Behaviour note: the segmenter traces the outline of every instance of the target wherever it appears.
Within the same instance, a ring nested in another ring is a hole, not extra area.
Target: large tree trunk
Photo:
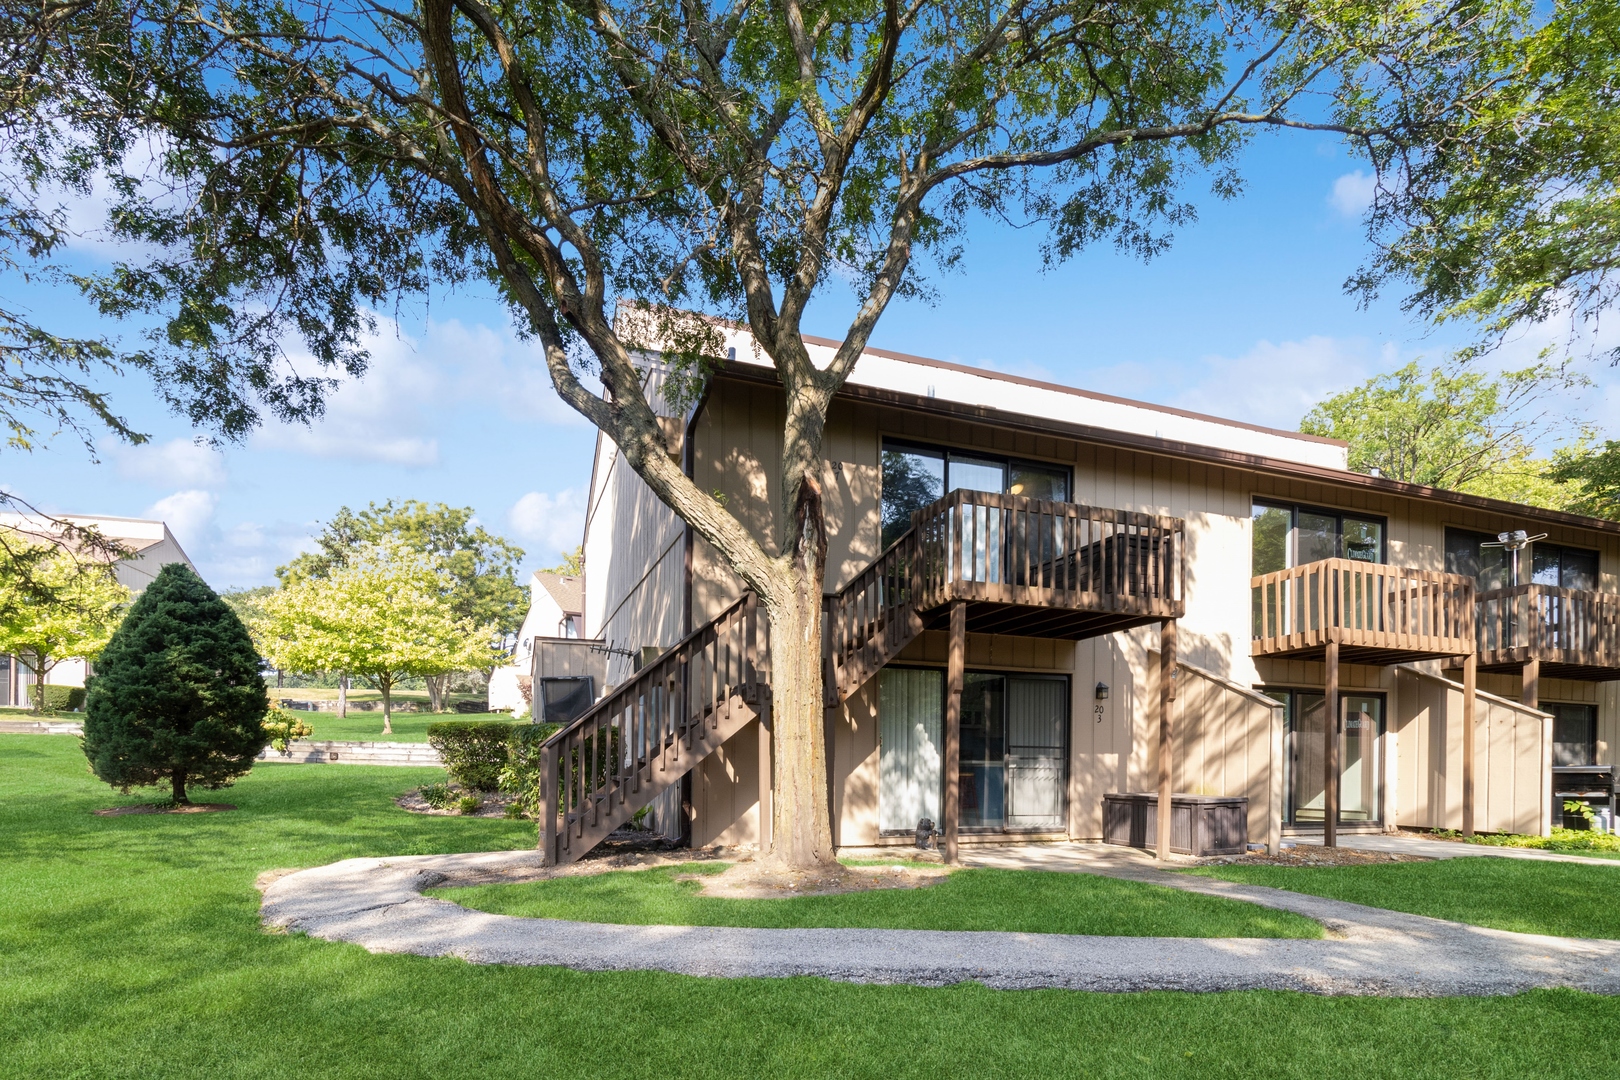
[[[444,711],[445,688],[448,681],[448,675],[438,675],[436,676],[428,676],[424,679],[430,698],[430,710],[436,714]]]
[[[824,721],[822,585],[824,577],[826,545],[819,488],[813,479],[806,478],[801,484],[793,518],[791,565],[781,588],[765,600],[771,623],[771,682],[775,780],[772,842],[767,861],[783,869],[822,870],[837,866],[831,836]]]
[[[186,774],[184,769],[176,768],[171,772],[172,800],[176,805],[187,805],[189,801],[186,792]]]

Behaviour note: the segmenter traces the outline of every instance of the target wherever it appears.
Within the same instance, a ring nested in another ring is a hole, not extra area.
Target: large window
[[[1446,531],[1446,566],[1448,572],[1473,576],[1480,591],[1504,588],[1514,584],[1513,554],[1501,546],[1497,536],[1449,527]],[[1538,542],[1533,544],[1528,555],[1520,554],[1518,581],[1592,592],[1597,589],[1599,559],[1596,551]]]
[[[1598,552],[1538,542],[1531,549],[1532,579],[1534,583],[1575,590],[1594,591],[1598,588]]]
[[[1338,724],[1339,792],[1339,825],[1373,824],[1382,820],[1383,771],[1380,737],[1384,732],[1384,697],[1380,693],[1345,693],[1341,695],[1341,716]],[[1324,694],[1319,690],[1281,689],[1263,691],[1285,706],[1285,821],[1291,824],[1321,824],[1325,818],[1325,759],[1327,731]]]
[[[1596,763],[1596,706],[1585,704],[1544,704],[1540,706],[1554,716],[1553,766],[1589,766]]]
[[[1378,563],[1384,562],[1385,521],[1380,518],[1288,504],[1256,502],[1253,507],[1253,574],[1258,575],[1335,557]]]
[[[1488,547],[1484,545],[1499,543],[1494,535],[1447,527],[1445,531],[1447,572],[1474,577],[1478,590],[1485,591],[1508,587],[1512,582],[1511,555],[1502,546]]]
[[[973,452],[936,448],[884,440],[882,454],[882,543],[885,548],[910,528],[911,513],[956,490],[1000,492],[1059,502],[1070,500],[1070,470],[1059,466],[999,457]]]

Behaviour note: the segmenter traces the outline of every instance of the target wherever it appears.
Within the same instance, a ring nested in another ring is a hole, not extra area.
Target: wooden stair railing
[[[575,862],[768,708],[768,623],[751,591],[712,620],[663,653],[546,741],[542,748],[541,849],[545,866]]]
[[[889,546],[877,559],[836,594],[827,598],[824,616],[824,633],[828,658],[824,697],[828,707],[844,702],[923,631],[923,621],[914,600],[917,594],[919,535],[915,525]]]

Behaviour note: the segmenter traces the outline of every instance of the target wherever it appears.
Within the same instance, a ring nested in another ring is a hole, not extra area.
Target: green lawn
[[[427,727],[433,723],[448,721],[484,721],[509,718],[509,714],[404,713],[396,712],[392,715],[392,734],[382,734],[383,715],[380,711],[374,712],[351,711],[347,717],[340,718],[334,713],[292,710],[314,728],[313,740],[427,742]]]
[[[1392,863],[1330,868],[1246,866],[1216,866],[1189,872],[1250,884],[1261,885],[1516,932],[1595,938],[1620,938],[1620,867],[1480,856],[1411,863]]]
[[[698,882],[676,877],[720,872],[723,865],[696,863],[683,866],[565,878],[550,881],[433,890],[431,894],[480,910],[504,914],[614,923],[762,927],[858,927],[941,930],[996,930],[1035,933],[1199,937],[1321,937],[1321,925],[1292,914],[1156,886],[1083,874],[977,869],[957,871],[945,881],[923,889],[893,889],[834,896],[749,900],[700,897]]]
[[[390,805],[391,796],[439,775],[437,770],[287,765],[262,769],[218,797],[242,808],[227,814],[94,818],[91,809],[128,801],[88,777],[75,738],[15,735],[0,743],[0,1077],[304,1080],[323,1078],[783,1077],[896,1078],[1072,1076],[1124,1078],[1529,1076],[1610,1077],[1620,1034],[1620,1002],[1567,991],[1485,1000],[1370,1000],[1277,993],[1108,995],[843,985],[819,980],[711,980],[653,973],[581,973],[552,969],[476,967],[455,960],[371,955],[356,947],[260,931],[254,877],[266,868],[315,865],[350,856],[525,847],[533,843],[532,825],[501,820],[412,816]]]

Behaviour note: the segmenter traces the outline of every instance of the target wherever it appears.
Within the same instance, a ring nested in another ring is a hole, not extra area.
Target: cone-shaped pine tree
[[[186,803],[188,784],[217,790],[246,772],[270,738],[261,725],[269,704],[261,673],[262,661],[235,612],[185,564],[167,564],[134,604],[97,661],[87,694],[83,748],[97,777],[127,793],[131,787],[170,783],[175,803]]]

